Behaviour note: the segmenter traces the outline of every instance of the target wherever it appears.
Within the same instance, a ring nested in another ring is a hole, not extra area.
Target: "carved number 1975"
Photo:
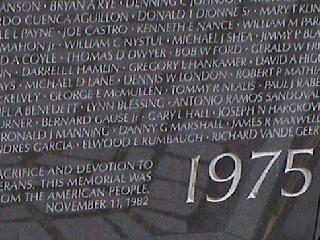
[[[223,153],[214,158],[210,163],[209,168],[209,175],[212,181],[220,183],[231,181],[231,185],[229,190],[223,197],[217,198],[213,198],[206,194],[206,200],[209,202],[222,202],[230,198],[235,192],[240,182],[242,171],[242,163],[239,157],[232,153]],[[310,170],[303,168],[294,167],[294,157],[299,154],[303,154],[314,155],[314,149],[301,149],[299,150],[288,150],[288,153],[286,163],[285,174],[294,172],[301,174],[304,178],[304,183],[300,190],[296,192],[292,193],[288,192],[284,189],[281,189],[281,196],[292,198],[297,197],[303,194],[307,191],[311,184],[312,178],[312,174]],[[267,152],[252,152],[252,160],[265,157],[270,157],[271,161],[267,165],[248,196],[248,199],[252,199],[256,198],[259,191],[270,170],[281,154],[282,150],[281,151]],[[188,192],[186,203],[195,203],[195,189],[197,178],[197,173],[199,164],[200,156],[191,159],[191,167]],[[234,171],[228,177],[224,178],[219,177],[216,171],[217,162],[224,158],[230,158],[234,163]]]

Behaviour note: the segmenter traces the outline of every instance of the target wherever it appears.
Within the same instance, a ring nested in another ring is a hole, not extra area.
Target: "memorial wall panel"
[[[319,218],[320,168],[320,2],[312,0],[116,0],[1,0],[0,5],[0,240],[116,240],[120,239],[163,240],[318,240],[320,236]]]

